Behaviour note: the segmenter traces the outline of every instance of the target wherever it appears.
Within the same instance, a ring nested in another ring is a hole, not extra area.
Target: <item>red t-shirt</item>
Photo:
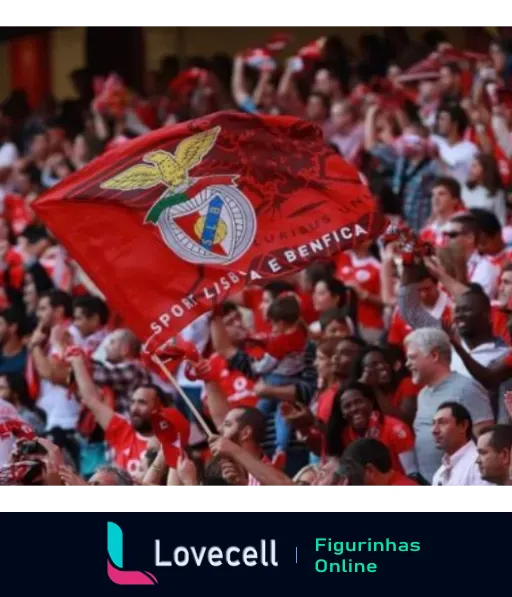
[[[4,200],[4,215],[7,221],[8,221],[15,236],[19,236],[29,224],[33,222],[35,218],[28,206],[27,201],[23,196],[15,194],[8,194]]]
[[[512,339],[508,327],[508,322],[510,314],[504,311],[497,305],[491,305],[491,319],[493,335],[500,338],[509,345],[512,345]]]
[[[0,271],[0,309],[3,309],[9,306],[9,301],[5,289],[6,280],[8,280],[11,287],[21,291],[25,273],[24,264],[19,253],[14,248],[9,248],[4,259],[4,263],[7,267],[5,271]]]
[[[243,293],[243,302],[244,306],[252,311],[254,320],[254,331],[257,333],[270,333],[271,329],[270,325],[263,317],[260,307],[263,295],[263,289],[256,286],[252,286],[245,289]],[[308,324],[310,324],[318,319],[318,315],[314,308],[312,295],[301,290],[296,290],[295,292],[299,300],[302,319]]]
[[[422,386],[414,383],[411,377],[407,376],[402,379],[399,384],[395,392],[390,401],[392,406],[398,408],[400,404],[404,399],[412,397],[417,396],[422,387]]]
[[[314,322],[318,320],[318,314],[315,309],[314,306],[312,294],[301,290],[297,290],[296,292],[300,300],[301,314],[302,319],[309,325]]]
[[[288,333],[272,333],[259,338],[264,344],[266,352],[278,360],[281,360],[291,353],[303,352],[306,346],[308,335],[306,330],[300,324]]]
[[[129,422],[118,414],[114,414],[105,432],[105,439],[112,449],[114,454],[113,459],[114,464],[119,467],[126,470],[133,477],[139,473],[140,469],[140,462],[147,449],[149,438],[141,435],[135,431]]]
[[[508,352],[510,353],[506,354],[503,360],[504,365],[505,365],[510,369],[512,369],[512,352]]]
[[[262,335],[254,338],[263,344],[263,353],[261,357],[254,361],[253,368],[258,374],[262,374],[274,371],[283,375],[295,375],[301,372],[304,366],[304,353],[308,339],[308,332],[301,323],[288,332],[283,333],[279,332],[266,335]]]
[[[393,474],[388,485],[391,486],[418,486],[419,484],[401,473],[393,470]]]
[[[263,290],[259,287],[254,286],[244,289],[243,294],[243,300],[244,306],[252,311],[254,320],[254,329],[256,333],[269,333],[271,328],[270,325],[263,317],[260,307],[263,295]]]
[[[331,415],[335,396],[339,389],[339,383],[335,383],[335,384],[329,387],[319,394],[317,400],[316,417],[324,423],[327,424],[328,421]]]
[[[393,469],[403,473],[403,469],[399,459],[399,455],[413,450],[415,442],[413,433],[406,423],[391,416],[385,415],[382,421],[379,421],[377,412],[373,412],[371,417],[369,426],[364,437],[369,437],[377,439],[387,446],[390,451]],[[343,435],[342,439],[345,447],[357,439],[361,437],[352,427],[348,426],[343,431]]]
[[[356,284],[370,294],[380,296],[381,292],[381,281],[380,274],[381,264],[373,257],[358,258],[352,251],[348,251],[340,253],[336,260],[336,277],[347,284]],[[368,301],[363,300],[359,300],[357,313],[358,321],[363,327],[374,329],[382,329],[383,325],[382,312],[381,308]]]
[[[226,359],[217,353],[214,353],[209,359],[210,366],[213,370],[218,372],[217,378],[217,382],[222,392],[225,396],[231,408],[246,407],[255,407],[259,399],[253,390],[254,382],[238,371],[229,369]],[[204,405],[203,408],[208,413],[206,393],[203,393],[202,400]]]

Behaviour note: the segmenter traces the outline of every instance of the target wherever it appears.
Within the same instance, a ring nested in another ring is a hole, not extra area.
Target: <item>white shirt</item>
[[[433,317],[439,320],[441,320],[447,308],[452,306],[452,302],[449,296],[444,292],[440,290],[439,296],[436,302],[433,307],[429,308],[424,306],[425,310]]]
[[[464,140],[452,145],[443,137],[436,135],[432,135],[431,140],[437,147],[439,151],[439,155],[442,161],[448,167],[449,175],[455,178],[462,185],[466,183],[472,161],[475,156],[478,152],[478,148],[471,142]]]
[[[14,143],[10,142],[5,142],[0,145],[0,168],[8,168],[13,166],[15,161],[18,159],[18,151]]]
[[[476,250],[469,258],[467,262],[467,275],[469,282],[479,284],[485,292],[491,299],[495,297],[497,290],[500,273],[500,268],[492,264],[490,260],[487,257],[480,255]]]
[[[480,185],[472,189],[468,188],[467,186],[463,186],[461,194],[462,201],[467,209],[477,208],[480,209],[484,209],[493,213],[494,213],[503,228],[506,224],[506,205],[504,192],[502,190],[498,190],[495,195],[490,195],[488,190],[484,187]]]
[[[473,441],[470,441],[451,456],[444,453],[441,466],[434,475],[432,485],[455,486],[478,485],[492,485],[482,479],[476,462],[477,454],[477,449]]]
[[[510,347],[497,345],[495,342],[490,342],[482,344],[472,349],[469,348],[464,341],[460,341],[465,351],[471,355],[473,359],[483,366],[487,367],[492,362],[498,359],[510,351]],[[451,370],[465,376],[470,378],[472,377],[465,366],[457,352],[452,348]]]
[[[36,405],[45,411],[47,419],[46,424],[46,430],[49,431],[55,427],[59,427],[65,430],[75,429],[77,424],[80,411],[80,406],[75,397],[71,395],[66,387],[55,384],[45,378],[41,380],[40,394]],[[74,325],[69,325],[68,330],[72,337],[75,344],[78,344],[80,334]],[[49,359],[58,355],[56,347],[50,345],[48,355]]]
[[[18,151],[14,143],[9,142],[0,143],[0,169],[12,167],[18,158]],[[0,211],[3,211],[4,208],[3,204],[5,195],[12,190],[12,185],[7,181],[6,183],[0,184]]]

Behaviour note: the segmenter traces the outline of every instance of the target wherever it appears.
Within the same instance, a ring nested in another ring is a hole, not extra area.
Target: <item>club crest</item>
[[[131,167],[102,183],[100,188],[121,191],[128,191],[148,189],[160,185],[165,185],[165,191],[146,214],[145,222],[158,226],[162,237],[167,246],[181,258],[189,263],[225,265],[235,261],[241,257],[252,244],[256,231],[256,217],[252,204],[238,188],[236,182],[237,177],[232,175],[213,175],[197,178],[189,177],[189,171],[200,163],[205,155],[212,149],[220,131],[220,126],[192,136],[179,143],[174,154],[159,149],[143,156],[144,162]]]

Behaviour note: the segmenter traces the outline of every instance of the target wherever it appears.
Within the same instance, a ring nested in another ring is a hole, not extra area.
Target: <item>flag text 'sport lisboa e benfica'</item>
[[[376,204],[356,171],[323,142],[321,131],[314,125],[292,117],[262,116],[222,112],[175,126],[162,128],[110,151],[67,178],[32,204],[38,215],[102,291],[110,303],[142,340],[159,333],[163,343],[228,295],[241,290],[245,284],[287,274],[303,268],[316,259],[330,256],[381,233],[386,219],[376,211]]]

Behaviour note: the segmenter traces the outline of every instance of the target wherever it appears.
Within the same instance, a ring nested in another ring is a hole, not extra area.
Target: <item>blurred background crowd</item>
[[[399,27],[361,33],[356,47],[346,45],[343,34],[308,38],[307,28],[298,33],[268,30],[256,44],[233,55],[218,53],[213,41],[209,56],[163,56],[157,69],[143,71],[136,28],[127,29],[107,40],[105,32],[89,31],[89,66],[70,73],[74,97],[57,100],[48,89],[48,32],[3,32],[9,46],[11,89],[0,105],[0,434],[0,480],[5,483],[91,484],[416,484],[508,484],[512,438],[507,385],[512,374],[509,321],[512,304],[512,222],[510,208],[512,141],[512,42],[506,30],[476,28],[457,46],[449,30],[427,29],[419,36]],[[217,434],[208,442],[181,396],[140,358],[140,342],[110,308],[101,293],[31,211],[31,201],[98,156],[152,130],[225,109],[265,114],[289,114],[317,123],[329,145],[363,174],[381,209],[397,228],[405,227],[433,249],[420,260],[411,260],[406,244],[388,236],[312,266],[300,275],[246,291],[223,304],[213,317],[200,318],[181,335],[185,350],[197,350],[193,374],[182,363],[176,369],[179,383]],[[257,333],[267,334],[262,356],[247,341]],[[171,433],[156,432],[159,422],[170,423]],[[210,30],[202,30],[206,46]]]

